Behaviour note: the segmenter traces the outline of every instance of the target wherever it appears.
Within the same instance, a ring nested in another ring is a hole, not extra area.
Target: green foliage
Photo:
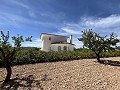
[[[13,59],[13,64],[21,64],[26,63],[26,64],[30,62],[29,52],[26,50],[19,50],[18,52],[17,50],[16,56],[14,61]]]
[[[14,45],[14,46],[13,48],[11,43],[10,45],[9,38],[10,40],[9,34],[9,30],[6,35],[2,32],[4,31],[0,31],[0,35],[1,33],[0,38],[0,53],[1,51],[0,56],[0,62],[4,63],[3,64],[7,66],[11,64],[13,59],[15,58],[15,54],[16,55],[20,56],[17,54],[16,53],[18,49],[19,51],[22,42],[27,41],[33,41],[31,40],[32,36],[27,38],[24,40],[23,36],[17,35],[19,36],[13,36],[12,38]]]
[[[18,37],[14,36],[12,38],[14,45],[14,47],[12,47],[12,45],[9,41],[9,35],[10,37],[9,32],[8,30],[7,35],[4,34],[3,31],[0,31],[0,62],[1,64],[0,65],[4,66],[6,68],[7,72],[6,78],[5,78],[4,82],[6,83],[10,81],[11,75],[12,73],[11,64],[13,64],[13,60],[15,59],[16,61],[17,59],[15,56],[15,55],[20,55],[18,53],[16,54],[17,50],[19,50],[22,42],[27,41],[31,41],[31,39],[32,37],[25,38],[27,39],[25,40],[24,41],[23,36],[18,36],[20,35],[16,36]],[[21,63],[25,62],[23,61],[22,60],[27,59],[27,60],[24,60],[28,62],[29,59],[30,61],[30,59],[27,58],[29,57],[24,56],[23,55],[24,59],[22,59],[19,61],[16,62],[17,65],[17,63]],[[27,55],[28,56],[26,52],[24,55]]]
[[[0,31],[1,32],[0,41],[0,47],[2,44],[6,45],[4,44],[8,44],[9,36],[9,31],[8,31],[6,36],[3,32],[4,31]]]
[[[22,35],[21,37],[18,33],[18,36],[13,36],[12,39],[14,43],[15,48],[16,47],[20,47],[22,42],[27,41],[28,41],[32,42],[31,38],[33,37],[31,36],[29,37],[24,40]]]
[[[103,51],[110,50],[111,50],[112,47],[110,46],[115,46],[117,42],[118,44],[119,40],[116,38],[118,37],[113,34],[115,33],[110,34],[110,36],[108,39],[107,36],[105,36],[103,37],[96,33],[92,31],[92,29],[87,30],[89,31],[86,30],[81,32],[83,33],[82,38],[79,38],[78,40],[83,42],[84,46],[90,49],[91,50],[95,51],[99,53]]]
[[[109,51],[114,49],[113,46],[116,46],[116,42],[117,44],[120,40],[116,38],[118,37],[113,34],[115,33],[110,34],[110,37],[109,38],[106,36],[103,37],[96,33],[91,30],[93,29],[88,29],[90,30],[86,30],[82,31],[83,35],[82,33],[82,38],[78,38],[78,40],[83,42],[84,46],[85,47],[93,51],[96,55],[98,61],[101,59],[99,59],[102,52]]]
[[[82,49],[75,51],[67,51],[53,52],[54,51],[48,52],[41,51],[38,49],[35,48],[31,49],[24,49],[26,50],[21,49],[17,51],[14,59],[12,62],[12,65],[31,64],[36,63],[51,62],[61,61],[74,60],[83,59],[94,58],[96,57],[95,53],[88,49],[84,49],[80,48]],[[109,52],[107,51],[102,53],[101,56],[102,57],[113,57],[120,56],[120,52],[119,50],[117,51],[113,50],[115,51],[111,51]],[[0,61],[0,65],[2,65],[1,60]]]
[[[44,61],[46,57],[46,52],[42,51],[38,50],[40,49],[34,48],[29,50],[28,49],[31,61],[35,63],[38,62],[46,62]]]

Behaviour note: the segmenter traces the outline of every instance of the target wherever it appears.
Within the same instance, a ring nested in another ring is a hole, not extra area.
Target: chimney
[[[72,44],[72,35],[70,35],[70,44]]]

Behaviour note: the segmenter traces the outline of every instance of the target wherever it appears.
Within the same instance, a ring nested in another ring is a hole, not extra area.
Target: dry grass
[[[4,84],[3,82],[6,73],[4,68],[0,68],[0,89],[3,90],[119,90],[120,88],[120,57],[114,57],[110,58],[104,58],[104,60],[114,61],[112,63],[114,64],[111,64],[107,62],[104,64],[97,63],[95,59],[87,59],[70,61],[66,61],[47,63],[43,63],[26,65],[16,66],[12,67],[13,70],[12,79],[10,83]],[[117,63],[116,62],[114,63],[115,60]]]

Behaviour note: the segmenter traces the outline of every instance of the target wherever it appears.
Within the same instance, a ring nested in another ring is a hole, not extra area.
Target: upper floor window
[[[51,37],[49,37],[49,40],[51,40]]]

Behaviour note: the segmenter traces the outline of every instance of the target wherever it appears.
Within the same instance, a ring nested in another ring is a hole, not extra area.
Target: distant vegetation
[[[39,49],[33,48],[31,49],[22,49],[16,52],[16,54],[14,58],[15,59],[11,61],[12,65],[16,65],[27,64],[39,63],[48,62],[65,61],[70,60],[87,59],[88,58],[96,58],[96,57],[95,53],[88,49],[83,48],[77,49],[74,51],[66,51],[54,52],[56,51],[48,52],[40,51]],[[102,58],[103,57],[113,57],[120,56],[120,50],[112,50],[114,51],[110,51],[102,52],[100,57]],[[2,66],[2,63],[0,59],[0,66]]]

